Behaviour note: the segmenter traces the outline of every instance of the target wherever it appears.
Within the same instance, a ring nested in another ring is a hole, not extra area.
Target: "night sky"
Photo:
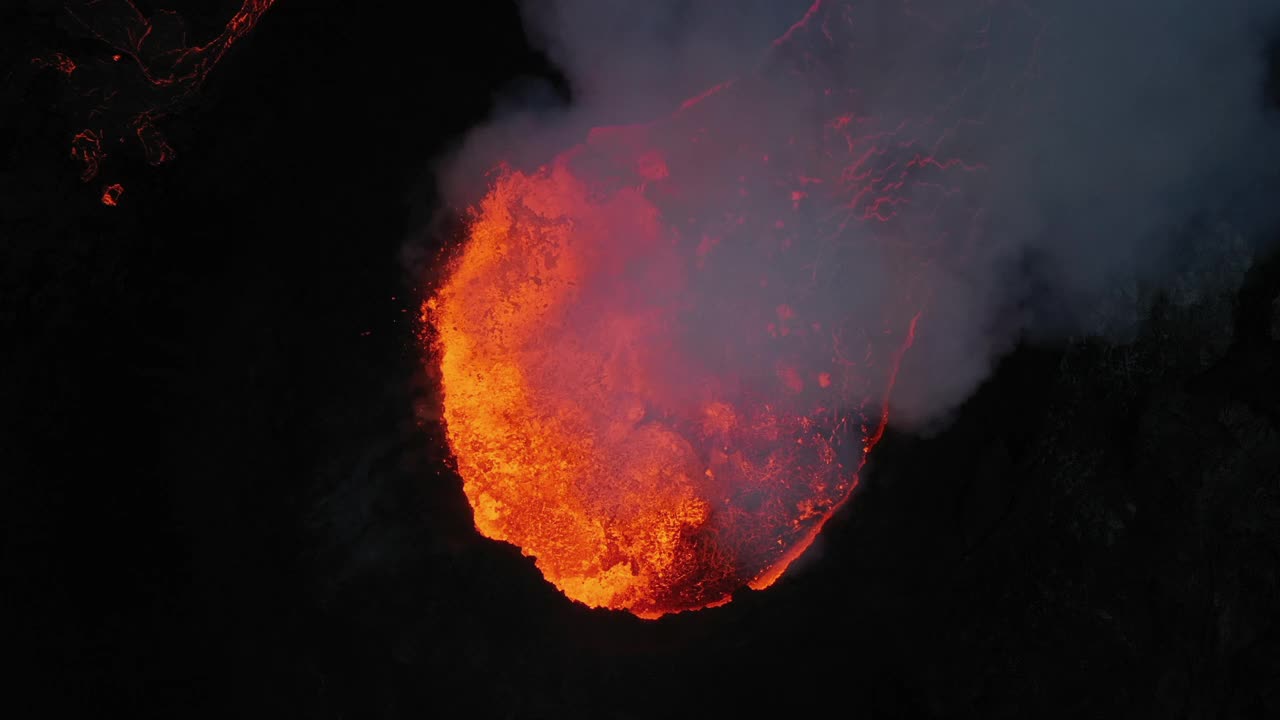
[[[869,717],[1280,717],[1280,265],[1273,234],[1254,238],[1251,262],[1228,256],[1203,274],[1229,277],[1190,306],[1156,302],[1132,340],[1020,343],[946,425],[924,434],[889,428],[854,500],[831,521],[812,550],[771,590],[743,593],[726,607],[648,621],[569,603],[515,547],[480,538],[444,446],[415,325],[439,249],[457,230],[440,216],[431,163],[490,111],[503,92],[536,76],[567,93],[547,60],[528,46],[513,2],[413,3],[414,8],[281,0],[211,73],[199,93],[160,125],[176,152],[173,162],[151,168],[136,145],[120,144],[88,184],[66,149],[82,120],[56,72],[32,67],[31,58],[59,50],[83,58],[111,52],[73,31],[59,2],[24,0],[0,10],[0,644],[6,651],[6,717],[727,717],[760,711]],[[214,33],[240,3],[210,1],[186,12],[193,35]],[[115,208],[99,202],[106,181],[126,188]]]

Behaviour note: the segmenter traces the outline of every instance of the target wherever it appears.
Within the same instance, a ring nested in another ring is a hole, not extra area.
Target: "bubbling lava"
[[[424,307],[425,339],[439,369],[447,436],[479,532],[517,545],[567,597],[593,607],[622,609],[644,618],[727,603],[739,588],[767,588],[802,554],[856,486],[858,473],[887,423],[889,395],[930,293],[922,268],[955,243],[938,225],[974,221],[978,211],[956,203],[955,176],[982,166],[941,155],[948,133],[929,112],[859,115],[859,93],[833,89],[821,47],[837,45],[830,27],[849,18],[818,3],[770,52],[784,56],[751,76],[716,87],[657,123],[593,130],[583,143],[534,171],[503,167],[469,216],[467,236],[450,260],[444,281]],[[803,52],[789,52],[784,42],[809,42]]]

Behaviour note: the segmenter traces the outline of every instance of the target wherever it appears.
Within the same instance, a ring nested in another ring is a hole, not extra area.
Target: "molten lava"
[[[856,487],[858,472],[887,423],[889,394],[928,297],[925,267],[941,253],[955,251],[977,215],[948,178],[982,167],[939,154],[951,133],[924,107],[872,116],[859,112],[860,94],[830,85],[853,44],[832,29],[850,16],[819,1],[773,48],[766,67],[687,101],[674,115],[653,124],[595,129],[584,142],[533,172],[503,167],[470,215],[467,237],[449,263],[446,280],[424,308],[433,360],[439,363],[447,437],[480,533],[517,545],[566,596],[590,606],[623,609],[643,618],[725,604],[740,587],[768,587],[797,558]]]

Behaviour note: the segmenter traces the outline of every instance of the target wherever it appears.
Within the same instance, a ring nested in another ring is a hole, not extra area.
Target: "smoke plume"
[[[1264,181],[1276,156],[1276,119],[1264,102],[1265,32],[1273,19],[1251,0],[1143,2],[955,2],[951,0],[684,2],[639,3],[597,0],[556,0],[523,5],[528,33],[568,78],[571,103],[505,102],[493,120],[469,136],[444,171],[447,202],[461,208],[477,201],[488,169],[499,161],[530,170],[586,139],[591,128],[649,123],[672,116],[684,101],[731,79],[734,94],[716,106],[698,109],[697,129],[744,143],[800,143],[830,156],[832,142],[863,143],[842,161],[886,178],[869,192],[895,195],[895,233],[909,235],[919,261],[908,267],[860,237],[883,230],[863,217],[843,225],[837,250],[816,258],[817,272],[837,273],[799,302],[809,317],[867,316],[878,328],[906,273],[928,289],[918,336],[892,400],[895,421],[924,421],[945,412],[968,395],[1000,355],[1022,336],[1086,332],[1097,303],[1118,285],[1158,280],[1178,262],[1167,239],[1192,218],[1208,213],[1228,214],[1246,232],[1269,218]],[[753,280],[773,261],[747,241],[718,244],[719,263],[736,269],[695,283],[706,324],[689,337],[705,363],[775,363],[766,353],[725,359],[715,349],[742,296],[764,293]],[[703,217],[733,210],[720,192],[743,172],[730,154],[711,152],[696,177],[683,178],[684,201],[704,206]],[[753,195],[752,208],[802,226],[791,192]],[[801,213],[829,215],[860,189],[851,185],[822,201],[807,191]],[[886,188],[897,167],[922,155],[947,170],[910,176],[900,187]],[[841,139],[831,137],[831,93],[843,95],[846,122],[863,126]],[[630,252],[624,259],[635,273],[657,272]],[[770,368],[736,368],[744,374],[771,372]],[[892,142],[876,142],[876,134],[892,133]]]
[[[562,0],[524,5],[528,34],[564,72],[572,98],[567,107],[538,101],[537,87],[506,99],[492,122],[468,136],[442,176],[450,205],[471,207],[467,240],[424,310],[435,329],[448,438],[480,533],[521,546],[549,580],[576,601],[652,616],[726,603],[738,587],[767,588],[810,546],[826,521],[849,498],[889,419],[919,427],[939,424],[989,373],[994,362],[1020,339],[1127,330],[1113,300],[1115,289],[1185,276],[1221,235],[1185,240],[1192,221],[1227,218],[1243,231],[1268,221],[1276,123],[1264,101],[1267,20],[1250,2],[1130,4],[980,0],[634,3]]]

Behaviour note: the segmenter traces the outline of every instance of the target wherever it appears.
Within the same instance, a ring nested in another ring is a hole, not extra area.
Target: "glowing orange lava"
[[[922,270],[946,238],[938,223],[974,221],[976,210],[942,211],[959,194],[944,179],[980,167],[938,154],[949,132],[925,111],[875,118],[858,113],[858,94],[830,89],[817,52],[787,53],[792,42],[842,44],[832,30],[845,16],[819,2],[775,46],[772,68],[721,85],[681,105],[673,116],[652,124],[597,129],[582,143],[534,172],[503,168],[469,217],[467,237],[450,260],[446,280],[423,308],[431,358],[439,364],[447,437],[480,533],[518,546],[567,597],[594,607],[623,609],[644,618],[727,603],[737,589],[768,587],[800,556],[857,485],[857,474],[884,429],[899,364],[913,341],[928,293]],[[760,108],[759,97],[788,100]]]
[[[512,171],[499,179],[473,219],[469,239],[453,266],[449,281],[427,308],[438,335],[448,434],[481,533],[519,545],[567,596],[593,606],[625,608],[643,617],[726,602],[738,586],[767,587],[807,545],[829,515],[850,493],[864,452],[879,433],[878,423],[864,446],[830,380],[835,372],[845,387],[864,386],[851,367],[800,365],[807,353],[770,347],[762,355],[779,357],[772,377],[717,370],[712,351],[691,350],[689,334],[698,331],[688,302],[703,300],[689,275],[698,271],[698,245],[679,242],[641,191],[625,188],[595,198],[574,171],[573,153],[532,176]],[[755,344],[787,344],[822,338],[790,310],[742,324],[742,353]],[[737,307],[747,319],[759,311],[746,303]]]
[[[118,205],[120,196],[124,193],[124,187],[118,183],[114,183],[104,188],[100,200],[103,205],[110,207],[114,207]]]

